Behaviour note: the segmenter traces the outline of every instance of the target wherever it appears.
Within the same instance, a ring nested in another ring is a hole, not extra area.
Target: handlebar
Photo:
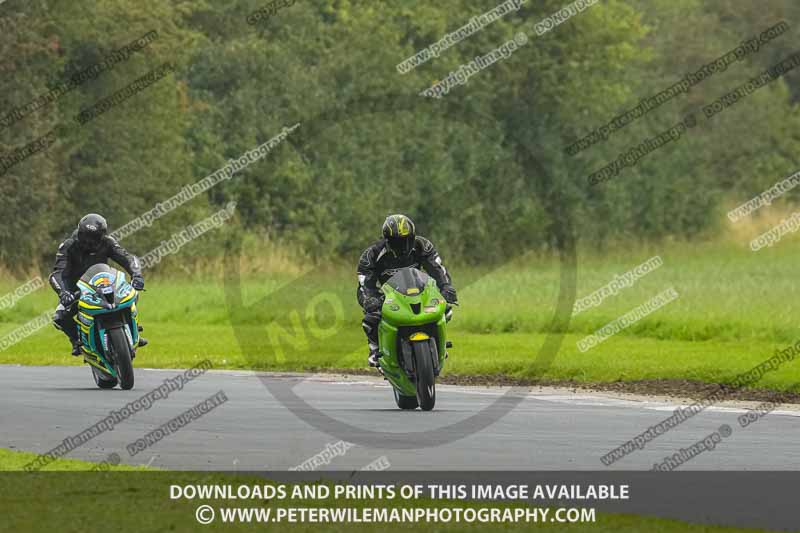
[[[72,293],[71,293],[73,297],[74,298],[72,303],[66,308],[67,310],[71,309],[76,305],[77,305],[80,299],[81,293],[80,289],[76,291]]]
[[[76,291],[72,293],[74,300],[67,309],[71,309],[76,305],[77,305],[80,299],[82,293],[81,289]],[[144,292],[147,290],[143,289],[140,289],[136,291],[139,292]]]

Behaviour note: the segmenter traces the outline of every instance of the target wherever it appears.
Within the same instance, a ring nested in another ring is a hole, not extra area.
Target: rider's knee
[[[380,322],[381,318],[381,312],[365,312],[364,316],[362,320],[362,324],[369,325],[374,327]]]
[[[364,317],[362,321],[362,327],[365,332],[368,336],[375,334],[377,330],[379,322],[380,324],[381,316],[379,312],[372,312],[370,313],[365,313]]]
[[[61,315],[59,316],[54,316],[52,322],[55,328],[61,331],[66,331],[70,324],[69,323],[70,321],[68,316]]]

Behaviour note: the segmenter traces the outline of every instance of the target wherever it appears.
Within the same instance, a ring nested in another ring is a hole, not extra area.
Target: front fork
[[[114,362],[109,355],[108,329],[115,327],[123,327],[131,349],[132,359],[135,358],[136,350],[138,343],[140,327],[138,323],[138,314],[135,304],[130,309],[130,313],[124,313],[123,317],[119,318],[105,315],[97,315],[93,317],[84,316],[80,321],[76,315],[76,321],[84,324],[84,328],[78,327],[84,353],[84,361],[109,375],[117,377],[114,368]],[[103,324],[103,316],[109,323]],[[94,340],[99,339],[99,344]],[[85,319],[91,318],[90,322]]]

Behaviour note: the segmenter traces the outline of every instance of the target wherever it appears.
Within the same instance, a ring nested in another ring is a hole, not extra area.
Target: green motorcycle
[[[446,337],[446,325],[452,311],[438,290],[435,280],[420,270],[411,267],[399,269],[380,287],[385,297],[382,307],[382,319],[379,325],[379,349],[382,355],[379,361],[379,369],[392,386],[398,408],[411,410],[419,407],[426,412],[432,410],[435,404],[435,379],[440,373],[447,355],[446,349],[451,346]]]

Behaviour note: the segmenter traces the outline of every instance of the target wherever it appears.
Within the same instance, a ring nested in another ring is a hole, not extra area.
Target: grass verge
[[[800,252],[787,248],[766,249],[756,253],[731,244],[675,245],[617,253],[608,257],[579,257],[577,297],[586,296],[655,254],[663,258],[664,265],[597,305],[572,317],[557,356],[543,373],[531,366],[546,336],[558,293],[559,265],[551,259],[526,258],[490,272],[453,268],[461,302],[449,333],[455,344],[445,372],[461,376],[505,376],[512,380],[540,380],[582,384],[667,382],[722,383],[762,362],[800,338],[795,322],[800,313],[800,296],[794,275]],[[340,271],[302,278],[313,294],[328,291],[341,295],[346,317],[332,337],[296,353],[289,350],[282,361],[273,357],[265,325],[303,307],[303,297],[293,301],[293,291],[277,290],[293,280],[285,274],[271,274],[245,280],[240,288],[244,301],[250,304],[269,294],[279,294],[277,302],[229,313],[222,281],[148,278],[148,290],[142,297],[140,311],[151,345],[141,351],[136,364],[149,367],[188,367],[209,357],[217,368],[290,371],[347,369],[360,370],[365,368],[366,348],[353,295],[355,280],[350,272]],[[81,364],[68,355],[68,345],[62,334],[48,327],[0,352],[0,364]],[[579,352],[578,341],[669,287],[674,287],[680,297],[586,352]],[[44,288],[0,312],[0,338],[56,303],[53,293]],[[766,375],[755,387],[765,390],[792,391],[800,381],[800,367],[795,360]],[[245,354],[237,342],[236,331],[248,339]],[[14,283],[5,283],[0,293],[13,291]]]

